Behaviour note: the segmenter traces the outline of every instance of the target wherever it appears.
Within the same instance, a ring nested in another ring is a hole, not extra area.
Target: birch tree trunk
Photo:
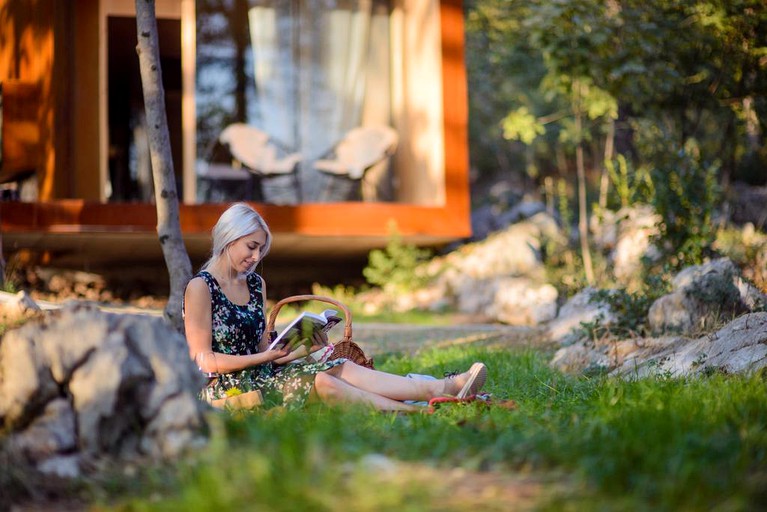
[[[192,266],[181,235],[179,205],[169,137],[164,97],[155,6],[154,0],[135,0],[138,41],[136,49],[138,53],[146,117],[157,214],[157,231],[170,279],[170,290],[168,302],[164,311],[164,316],[178,331],[183,332],[183,324],[181,309],[184,289],[192,274]]]

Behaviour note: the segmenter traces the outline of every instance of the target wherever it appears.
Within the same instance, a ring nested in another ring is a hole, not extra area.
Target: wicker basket
[[[350,310],[342,303],[334,299],[328,297],[316,295],[296,295],[282,299],[274,305],[269,316],[267,327],[267,331],[272,336],[276,335],[275,324],[280,308],[287,303],[314,300],[329,303],[337,307],[343,312],[345,321],[343,338],[333,344],[333,350],[329,358],[331,360],[342,358],[346,358],[361,366],[373,369],[374,367],[373,359],[367,357],[361,347],[352,340],[352,316]]]

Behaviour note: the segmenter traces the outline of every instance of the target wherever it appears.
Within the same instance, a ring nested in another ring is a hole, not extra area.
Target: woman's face
[[[230,244],[227,249],[230,262],[234,270],[241,273],[246,272],[261,260],[261,252],[266,242],[266,233],[260,230],[240,238]]]

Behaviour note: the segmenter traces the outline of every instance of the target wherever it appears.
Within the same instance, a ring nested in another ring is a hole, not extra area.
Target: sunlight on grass
[[[464,369],[475,360],[485,360],[490,368],[487,389],[497,399],[512,398],[519,404],[515,411],[477,403],[442,407],[433,415],[397,415],[377,413],[363,408],[330,408],[318,405],[297,413],[279,409],[232,417],[214,415],[211,444],[194,459],[159,478],[146,475],[145,498],[127,498],[118,508],[122,510],[392,510],[459,510],[441,497],[446,491],[438,478],[416,480],[405,468],[417,463],[444,471],[453,467],[504,474],[575,474],[577,484],[541,496],[537,508],[556,510],[580,510],[585,503],[607,510],[737,510],[758,508],[767,502],[767,392],[763,375],[741,377],[720,375],[688,380],[652,379],[627,383],[603,377],[589,379],[565,376],[548,367],[546,355],[528,350],[490,350],[481,348],[451,347],[443,349],[426,349],[409,358],[390,356],[378,362],[381,369],[401,374],[415,372],[440,376],[444,371]],[[501,510],[505,504],[488,496],[482,507]],[[368,463],[371,459],[384,461],[383,466]]]

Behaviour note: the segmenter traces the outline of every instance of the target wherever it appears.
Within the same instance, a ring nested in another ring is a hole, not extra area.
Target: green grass
[[[443,407],[433,415],[392,415],[357,408],[339,409],[316,406],[300,412],[272,410],[235,417],[217,416],[212,425],[211,444],[193,458],[172,468],[145,469],[134,479],[103,480],[96,489],[100,500],[119,510],[462,510],[460,502],[447,500],[439,479],[420,479],[405,471],[369,471],[366,456],[379,453],[395,461],[427,465],[440,471],[459,466],[469,470],[531,475],[560,475],[568,484],[540,497],[537,508],[552,510],[754,510],[767,506],[767,388],[763,374],[745,377],[719,375],[685,380],[659,379],[625,382],[603,377],[589,379],[565,376],[547,367],[547,355],[529,350],[493,350],[466,347],[423,351],[412,358],[390,356],[377,362],[380,369],[399,373],[416,372],[440,375],[443,371],[464,368],[478,358],[490,363],[488,391],[498,398],[513,398],[519,406],[514,410],[477,404]],[[489,496],[482,510],[504,510],[508,503],[497,503]]]

